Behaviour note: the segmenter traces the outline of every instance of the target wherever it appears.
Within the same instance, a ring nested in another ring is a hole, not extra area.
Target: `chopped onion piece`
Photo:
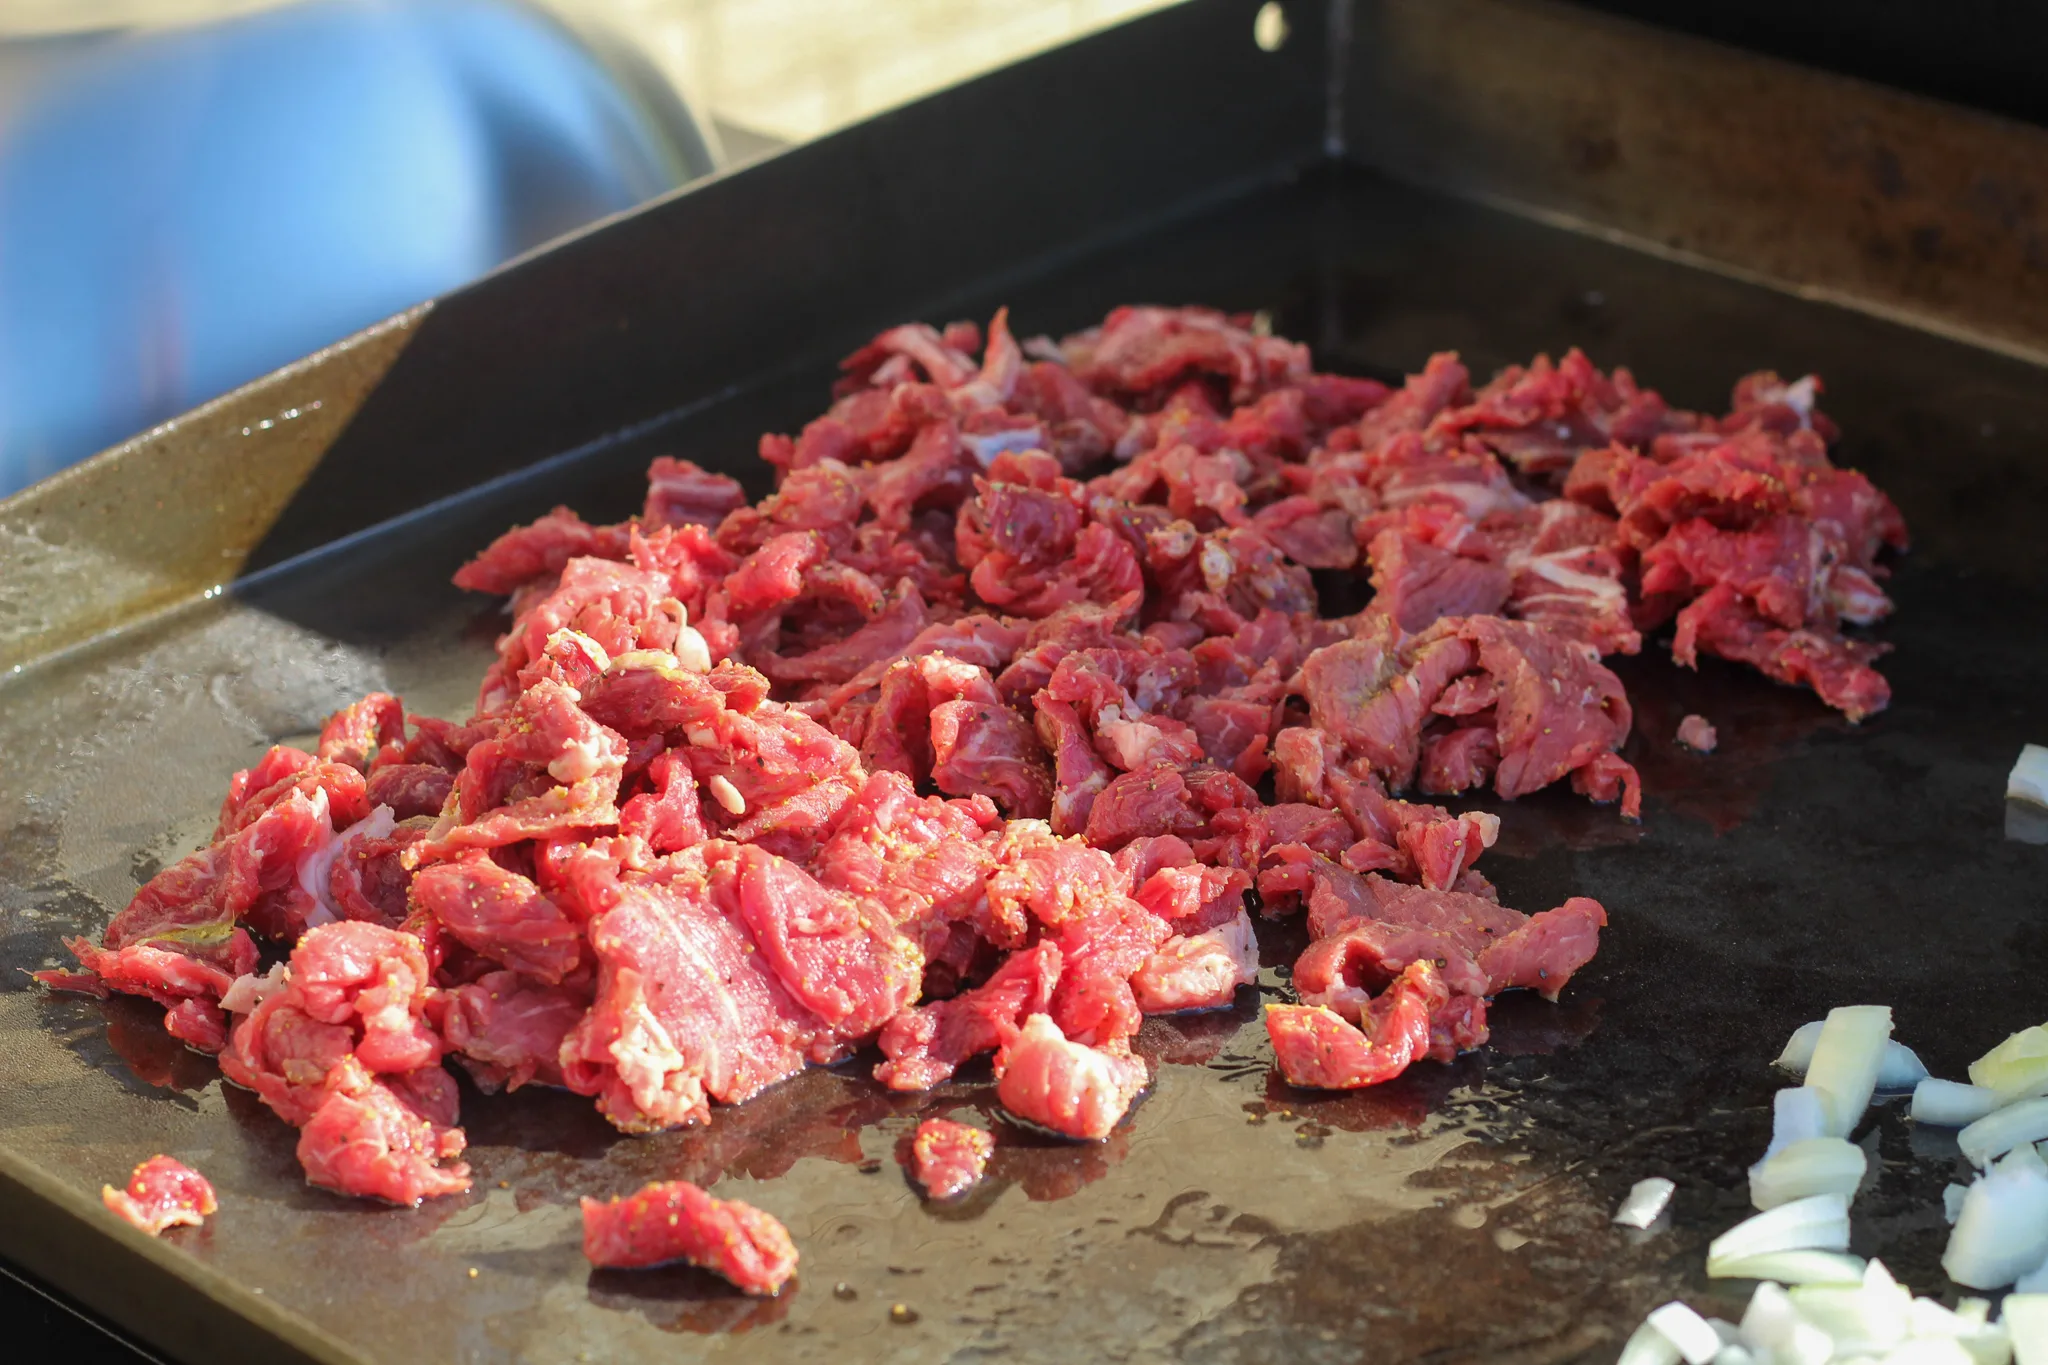
[[[1862,1289],[1866,1311],[1873,1322],[1887,1329],[1896,1328],[1898,1339],[1910,1337],[1912,1294],[1899,1284],[1882,1262],[1874,1258],[1867,1264]]]
[[[2041,1263],[2019,1277],[2014,1284],[2013,1289],[2014,1294],[2048,1294],[2048,1255]]]
[[[1943,1337],[1960,1337],[1973,1331],[1982,1324],[1975,1323],[1935,1300],[1922,1297],[1913,1300],[1910,1312],[1909,1334],[1916,1338]]]
[[[1960,1215],[1964,1200],[1968,1192],[1968,1186],[1952,1182],[1944,1187],[1943,1196],[1944,1216],[1952,1227]]]
[[[1910,1090],[1929,1075],[1926,1066],[1912,1049],[1894,1040],[1887,1040],[1876,1083],[1876,1090],[1889,1092]],[[1826,1021],[1813,1021],[1794,1031],[1774,1065],[1795,1075],[1805,1077]]]
[[[1820,1033],[1806,1077],[1806,1085],[1821,1092],[1828,1117],[1828,1134],[1846,1138],[1863,1116],[1873,1094],[1892,1027],[1892,1015],[1888,1006],[1847,1006],[1831,1010]]]
[[[1975,1085],[1995,1090],[2009,1101],[2048,1093],[2048,1025],[2039,1025],[2013,1034],[1969,1067],[1970,1080]]]
[[[1675,1190],[1674,1182],[1662,1177],[1650,1177],[1637,1182],[1624,1199],[1612,1219],[1613,1223],[1644,1229],[1649,1228],[1664,1212]]]
[[[1615,1365],[1679,1365],[1684,1358],[1666,1335],[1647,1320],[1633,1334],[1623,1348]]]
[[[2003,1304],[2002,1321],[2009,1336],[2017,1365],[2048,1365],[2048,1294],[2030,1293],[2009,1294]]]
[[[2024,800],[2048,808],[2048,747],[2026,743],[2009,775],[2006,796],[2010,799]]]
[[[1723,1346],[1713,1359],[1713,1365],[1755,1365],[1755,1356],[1741,1344],[1728,1344]]]
[[[1860,1285],[1808,1285],[1791,1289],[1788,1298],[1803,1319],[1828,1333],[1844,1356],[1859,1352],[1883,1352],[1908,1338],[1912,1314],[1912,1297],[1900,1287],[1880,1261],[1873,1260],[1866,1266]]]
[[[1784,1285],[1809,1284],[1860,1284],[1865,1264],[1862,1259],[1842,1252],[1815,1250],[1798,1250],[1771,1253],[1740,1259],[1708,1262],[1708,1276],[1717,1279],[1750,1279]]]
[[[1798,1319],[1785,1289],[1776,1283],[1758,1283],[1737,1330],[1744,1343],[1752,1347],[1769,1348],[1789,1333]]]
[[[1833,1342],[1826,1334],[1802,1319],[1785,1289],[1773,1282],[1758,1285],[1744,1314],[1739,1331],[1743,1344],[1775,1365],[1823,1365],[1833,1356]]]
[[[1796,1028],[1773,1065],[1796,1075],[1803,1077],[1810,1065],[1813,1053],[1825,1021],[1817,1020]]]
[[[1780,1090],[1774,1098],[1773,1136],[1765,1155],[1766,1161],[1791,1144],[1825,1136],[1827,1119],[1825,1108],[1819,1092],[1802,1086]]]
[[[1703,1317],[1684,1303],[1673,1301],[1649,1313],[1646,1325],[1654,1328],[1668,1340],[1688,1365],[1709,1365],[1722,1346],[1719,1334]]]
[[[2038,1098],[2012,1104],[1970,1124],[1958,1133],[1958,1143],[1966,1157],[1981,1169],[1995,1159],[2023,1145],[2031,1149],[2031,1144],[2048,1138],[2048,1098]]]
[[[1994,1170],[1971,1185],[1941,1263],[1954,1282],[1972,1288],[1989,1290],[2006,1287],[2048,1258],[2048,1178],[2032,1167],[2014,1166]]]
[[[1993,1112],[2005,1102],[1998,1092],[1979,1086],[1931,1078],[1918,1083],[1914,1090],[1910,1114],[1916,1121],[1938,1126],[1961,1127],[1971,1124]]]
[[[1833,1193],[1852,1200],[1867,1170],[1867,1156],[1861,1148],[1839,1137],[1819,1137],[1793,1143],[1749,1169],[1749,1180],[1752,1202],[1758,1209],[1769,1210],[1808,1196]]]
[[[1781,1251],[1806,1250],[1845,1250],[1848,1244],[1849,1226],[1846,1199],[1839,1194],[1822,1194],[1796,1200],[1750,1218],[1716,1238],[1709,1246],[1709,1274],[1713,1274],[1713,1263],[1739,1260]]]
[[[1791,1289],[1792,1302],[1803,1319],[1827,1333],[1843,1356],[1867,1353],[1881,1354],[1905,1339],[1908,1307],[1871,1296],[1862,1286],[1810,1285]]]
[[[1902,1342],[1882,1357],[1882,1365],[1976,1365],[1976,1358],[1965,1346],[1953,1339],[1934,1338]],[[1845,1356],[1840,1359],[1852,1360],[1858,1357]]]
[[[1989,1301],[1975,1298],[1962,1299],[1953,1311],[1931,1299],[1917,1297],[1912,1304],[1909,1335],[1913,1341],[1951,1340],[1963,1350],[1963,1358],[1975,1365],[2010,1365],[2011,1351],[2004,1326],[1989,1323]]]
[[[1994,1163],[1993,1169],[2004,1170],[2028,1168],[2048,1178],[2048,1160],[2044,1160],[2037,1148],[2031,1145],[2024,1145],[2016,1148]]]

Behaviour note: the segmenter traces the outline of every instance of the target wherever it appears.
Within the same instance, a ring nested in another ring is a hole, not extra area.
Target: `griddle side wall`
[[[258,569],[521,467],[799,364],[842,355],[879,330],[1003,272],[1019,274],[1320,158],[1328,67],[1320,6],[1298,3],[1289,41],[1272,53],[1254,43],[1255,0],[1198,0],[1063,47],[630,213],[534,255],[438,302],[410,345],[249,560]]]
[[[1348,21],[1339,91],[1344,155],[1399,178],[2045,364],[2048,360],[2048,131],[1549,0],[1333,0]]]

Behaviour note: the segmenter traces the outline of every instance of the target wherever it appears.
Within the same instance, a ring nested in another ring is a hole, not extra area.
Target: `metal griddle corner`
[[[663,199],[511,265],[0,503],[0,1258],[167,1358],[188,1362],[1061,1360],[1607,1362],[1646,1309],[1675,1295],[1738,1317],[1737,1288],[1703,1278],[1704,1243],[1747,1209],[1743,1172],[1770,1130],[1771,1060],[1788,1031],[1839,1003],[1883,1002],[1938,1076],[2048,1012],[2048,853],[2002,793],[2020,744],[2048,738],[2048,136],[2035,129],[1576,9],[1524,0],[1290,1],[1278,50],[1255,43],[1253,0],[1198,0],[1101,33]],[[1487,867],[1511,905],[1595,895],[1613,916],[1599,956],[1557,1003],[1503,999],[1491,1047],[1364,1092],[1317,1096],[1279,1083],[1258,1017],[1294,947],[1276,930],[1260,985],[1228,1013],[1146,1022],[1158,1084],[1106,1144],[1073,1146],[1010,1131],[989,1182],[959,1207],[920,1202],[894,1155],[920,1116],[993,1111],[986,1084],[894,1096],[850,1068],[813,1070],[693,1130],[628,1138],[567,1094],[464,1095],[475,1191],[411,1210],[366,1207],[306,1186],[286,1126],[161,1032],[147,1004],[51,996],[25,978],[206,835],[225,776],[372,687],[436,714],[463,714],[501,617],[448,584],[452,569],[504,527],[566,502],[597,521],[629,513],[652,455],[679,453],[766,490],[753,439],[822,410],[836,358],[893,321],[1011,314],[1021,333],[1063,333],[1133,299],[1262,311],[1329,369],[1390,379],[1449,348],[1477,372],[1577,344],[1688,407],[1717,410],[1743,372],[1821,373],[1840,451],[1901,503],[1916,542],[1894,569],[1890,710],[1852,727],[1812,697],[1710,659],[1684,671],[1654,642],[1622,665],[1648,801],[1639,827],[1562,792],[1517,801]],[[698,1271],[593,1272],[580,1256],[576,1201],[679,1175],[739,1195],[784,1219],[804,1254],[798,1284],[775,1300],[745,1300]],[[1914,1130],[1892,1106],[1860,1135],[1881,1175],[1858,1205],[1856,1244],[1919,1289],[1940,1287],[1941,1189],[1959,1168],[1951,1138]],[[158,1150],[192,1161],[218,1185],[220,1214],[155,1243],[105,1217],[96,1191]],[[1619,1196],[1648,1174],[1678,1181],[1672,1225],[1650,1236],[1609,1225]],[[1689,711],[1716,723],[1722,748],[1699,757],[1671,741]]]

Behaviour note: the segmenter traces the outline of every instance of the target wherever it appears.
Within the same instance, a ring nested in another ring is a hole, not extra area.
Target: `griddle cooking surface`
[[[1646,1309],[1676,1293],[1733,1317],[1741,1294],[1703,1279],[1703,1244],[1747,1209],[1742,1173],[1768,1136],[1773,1057],[1791,1028],[1839,1003],[1890,1002],[1902,1037],[1942,1076],[2045,1011],[2047,849],[2006,838],[2003,778],[2023,741],[2048,739],[2048,599],[2042,595],[2048,384],[2029,366],[1344,171],[1261,192],[1065,270],[947,310],[981,318],[1006,301],[1022,333],[1068,330],[1132,299],[1266,309],[1326,367],[1390,377],[1452,347],[1477,371],[1577,343],[1685,406],[1716,410],[1744,371],[1821,372],[1846,438],[1839,454],[1896,496],[1917,539],[1894,581],[1892,709],[1859,731],[1801,693],[1711,660],[1687,674],[1652,647],[1619,668],[1639,712],[1629,749],[1649,793],[1640,829],[1563,791],[1503,806],[1504,838],[1483,864],[1509,904],[1534,912],[1575,893],[1599,897],[1613,917],[1600,954],[1558,1004],[1503,998],[1490,1049],[1351,1096],[1294,1093],[1275,1080],[1252,991],[1232,1014],[1147,1022],[1139,1047],[1161,1063],[1157,1086],[1106,1145],[1059,1145],[1003,1127],[992,1180],[959,1208],[925,1207],[900,1173],[893,1151],[921,1115],[992,1110],[986,1084],[894,1097],[847,1069],[807,1073],[694,1131],[621,1137],[579,1096],[463,1096],[476,1191],[411,1210],[377,1209],[305,1186],[287,1126],[161,1033],[151,1006],[43,994],[14,970],[54,962],[61,934],[95,931],[149,874],[205,837],[228,774],[372,687],[400,691],[413,709],[464,715],[502,616],[446,584],[451,570],[504,526],[565,500],[596,520],[632,510],[647,457],[668,450],[760,481],[753,436],[797,427],[827,403],[828,372],[766,384],[684,421],[279,571],[216,602],[16,680],[0,693],[0,1056],[0,1144],[87,1193],[159,1150],[190,1160],[218,1185],[221,1213],[167,1240],[371,1361],[978,1360],[1606,1361]],[[747,1301],[698,1271],[592,1272],[580,1257],[575,1200],[681,1175],[781,1216],[803,1252],[798,1284],[777,1301]],[[1857,1244],[1919,1289],[1940,1285],[1940,1188],[1961,1169],[1948,1138],[1909,1132],[1894,1104],[1870,1128],[1881,1179],[1857,1204]],[[1646,1238],[1606,1222],[1628,1185],[1652,1173],[1679,1181],[1674,1229]],[[1720,727],[1721,750],[1699,758],[1672,744],[1677,719],[1695,709]],[[1268,964],[1288,963],[1296,942],[1284,925],[1268,932]]]

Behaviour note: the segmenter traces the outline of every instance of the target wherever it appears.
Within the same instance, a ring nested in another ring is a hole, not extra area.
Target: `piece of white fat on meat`
[[[1043,447],[1046,438],[1036,425],[1026,428],[1005,430],[983,434],[965,433],[960,438],[983,469],[989,468],[999,454],[1020,452]]]
[[[548,765],[549,774],[564,785],[572,785],[592,777],[604,763],[603,731],[595,731],[585,738],[564,741],[561,751]]]
[[[730,814],[736,816],[745,815],[746,803],[743,795],[733,783],[722,774],[715,774],[705,781],[707,789],[720,806]]]
[[[1199,565],[1205,584],[1211,592],[1220,595],[1226,591],[1237,566],[1228,549],[1216,540],[1210,539],[1203,542],[1199,554]]]
[[[251,1014],[264,998],[286,984],[288,979],[288,967],[284,961],[275,962],[265,974],[248,973],[236,978],[219,1002],[223,1011],[240,1014]]]
[[[1625,600],[1625,589],[1618,581],[1586,573],[1561,562],[1559,557],[1582,553],[1578,551],[1567,551],[1554,555],[1531,556],[1523,565],[1531,572],[1559,586],[1592,596],[1614,600]]]
[[[306,916],[307,927],[312,928],[344,918],[341,907],[333,900],[330,885],[332,869],[348,845],[361,837],[384,838],[393,832],[396,822],[391,806],[380,804],[365,818],[337,833],[332,833],[318,842],[302,857],[297,870],[297,882],[315,903]],[[328,819],[326,792],[322,789],[314,797],[324,823]]]

